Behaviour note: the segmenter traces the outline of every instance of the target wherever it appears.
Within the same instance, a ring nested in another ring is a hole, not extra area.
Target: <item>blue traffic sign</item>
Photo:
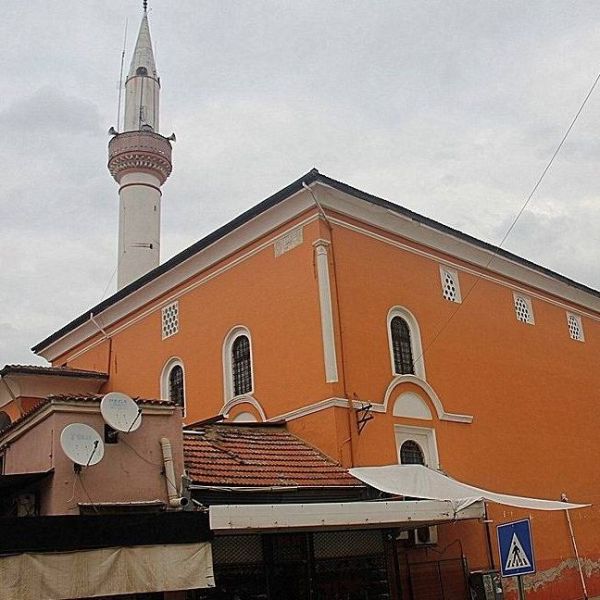
[[[529,519],[524,519],[497,526],[497,531],[501,569],[501,573],[503,577],[522,575],[536,572],[530,523]]]

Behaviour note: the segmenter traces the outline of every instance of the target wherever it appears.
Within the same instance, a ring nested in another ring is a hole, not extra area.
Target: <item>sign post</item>
[[[503,577],[507,577],[516,576],[520,600],[524,600],[525,596],[524,588],[522,580],[522,575],[535,573],[536,569],[530,523],[529,519],[524,519],[497,526],[497,531],[500,559],[501,573]]]

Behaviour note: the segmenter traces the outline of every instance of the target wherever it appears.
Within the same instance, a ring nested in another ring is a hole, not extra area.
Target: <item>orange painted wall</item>
[[[393,418],[390,405],[385,413],[378,411],[360,434],[343,407],[291,420],[289,429],[343,464],[372,465],[398,461],[393,424],[407,424],[435,428],[441,467],[453,476],[485,488],[510,493],[558,499],[564,490],[573,501],[597,502],[600,496],[600,473],[592,464],[600,449],[594,409],[600,377],[595,364],[600,348],[599,315],[583,316],[585,343],[569,339],[564,306],[554,297],[536,298],[536,291],[519,284],[533,299],[535,326],[516,321],[513,303],[513,281],[480,279],[460,268],[468,266],[456,261],[464,301],[461,306],[442,298],[439,267],[444,255],[404,240],[397,240],[433,256],[423,256],[334,224],[332,232],[320,221],[304,225],[304,243],[275,259],[272,244],[260,246],[290,228],[290,223],[222,262],[218,268],[238,263],[218,273],[214,267],[172,291],[180,303],[180,333],[162,341],[160,308],[168,298],[159,299],[144,318],[112,335],[109,388],[147,397],[160,396],[160,372],[169,358],[177,355],[185,365],[188,423],[217,414],[224,404],[222,346],[226,334],[234,325],[244,325],[251,331],[255,388],[254,395],[269,418],[333,397],[348,397],[381,405],[392,378],[386,320],[390,307],[400,305],[412,311],[420,326],[427,380],[442,401],[445,411],[473,415],[472,425],[439,420],[430,399],[416,388],[433,411],[432,422]],[[530,598],[563,599],[577,595],[569,561],[572,555],[562,514],[531,513],[538,561],[545,574],[530,580]],[[318,290],[312,241],[324,237],[332,240],[329,262],[340,382],[325,384]],[[482,524],[440,527],[440,549],[459,536],[473,567],[487,567],[488,557]],[[572,513],[581,552],[600,573],[600,514],[595,507]],[[108,359],[108,342],[69,361],[77,348],[55,362],[81,368],[96,368]],[[522,512],[492,506],[489,513],[495,524],[523,516]],[[600,594],[600,584],[590,579],[591,591]],[[552,573],[561,565],[568,567],[553,579]],[[394,241],[393,235],[379,230],[378,234]]]

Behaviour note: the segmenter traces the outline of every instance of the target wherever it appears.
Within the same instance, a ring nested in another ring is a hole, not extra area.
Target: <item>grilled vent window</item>
[[[583,329],[580,317],[576,315],[567,313],[567,317],[568,325],[569,332],[571,339],[578,341],[584,341]]]
[[[419,444],[412,440],[407,440],[402,445],[400,451],[400,458],[401,464],[412,464],[425,465],[425,459],[424,454]]]
[[[179,313],[178,302],[176,301],[162,308],[162,339],[164,339],[178,333],[179,327]]]
[[[532,309],[530,300],[526,297],[519,295],[514,295],[514,303],[516,318],[520,321],[524,323],[533,324],[534,322]]]
[[[410,331],[407,323],[403,318],[396,316],[391,321],[391,332],[395,374],[414,374],[414,369]]]
[[[450,270],[440,266],[440,270],[443,298],[451,302],[460,303],[461,301],[461,297],[459,284],[458,273],[455,271]]]
[[[240,335],[234,341],[232,345],[232,370],[234,394],[236,396],[243,394],[250,393],[252,389],[252,375],[250,349],[250,345],[249,338],[244,335]]]
[[[175,365],[169,373],[169,400],[178,406],[184,408],[184,375],[182,367],[179,365]]]

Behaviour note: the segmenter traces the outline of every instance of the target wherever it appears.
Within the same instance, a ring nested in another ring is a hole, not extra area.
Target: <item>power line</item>
[[[523,204],[503,236],[496,248],[492,251],[492,255],[484,266],[486,270],[498,255],[498,251],[501,249],[538,189],[563,146],[597,85],[600,80],[600,72],[599,72],[590,88],[552,155]],[[421,354],[415,362],[423,358],[459,311],[464,305],[473,291],[482,279],[480,275],[475,275],[476,279],[465,295],[462,301],[439,329],[429,344],[424,349]]]

